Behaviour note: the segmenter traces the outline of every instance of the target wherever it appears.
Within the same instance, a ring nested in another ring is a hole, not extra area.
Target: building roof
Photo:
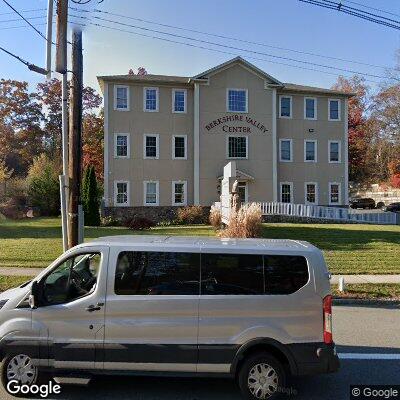
[[[234,58],[192,77],[146,74],[148,75],[111,75],[97,76],[102,92],[104,88],[104,82],[137,83],[142,83],[144,82],[158,84],[167,84],[192,85],[194,81],[202,80],[207,81],[208,77],[232,66],[239,63],[241,65],[267,80],[272,85],[283,91],[316,94],[324,94],[351,97],[355,93],[348,93],[336,90],[289,83],[283,83],[260,69],[254,65],[240,57],[236,57]]]
[[[99,244],[109,246],[128,246],[153,247],[160,246],[163,248],[174,248],[179,247],[179,249],[192,248],[203,248],[201,249],[228,247],[232,249],[243,250],[247,250],[291,251],[314,251],[315,247],[307,242],[303,241],[276,239],[232,239],[209,237],[183,236],[169,236],[147,235],[117,235],[115,236],[101,237],[85,243],[80,246],[89,246],[95,244]]]

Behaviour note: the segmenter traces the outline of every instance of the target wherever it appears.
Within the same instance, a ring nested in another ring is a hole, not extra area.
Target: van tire
[[[286,371],[282,364],[274,357],[268,353],[264,352],[249,357],[243,363],[238,374],[237,379],[242,395],[244,399],[253,400],[265,399],[272,400],[281,398],[282,391],[279,391],[279,388],[285,388],[287,376]],[[272,394],[262,393],[250,389],[249,382],[253,381],[254,383],[257,377],[264,378],[262,372],[264,371],[271,381],[270,391],[273,392]],[[275,387],[275,391],[271,390]],[[265,394],[264,398],[261,396]]]
[[[1,373],[1,382],[4,389],[7,393],[15,397],[30,397],[32,398],[37,397],[31,394],[14,393],[10,393],[7,389],[7,385],[11,379],[9,379],[8,374],[8,369],[11,362],[18,357],[23,361],[21,356],[30,357],[21,353],[16,354],[11,354],[6,356],[1,362],[0,375]],[[31,382],[27,383],[29,386],[34,385],[48,384],[52,378],[51,374],[40,371],[39,367],[35,367],[34,376]]]

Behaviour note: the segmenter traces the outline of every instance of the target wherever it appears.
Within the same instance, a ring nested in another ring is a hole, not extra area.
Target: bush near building
[[[81,188],[82,196],[82,202],[84,213],[85,225],[90,226],[100,226],[100,215],[99,208],[100,204],[99,197],[99,190],[96,177],[94,166],[90,165],[85,170],[82,183],[82,190]]]
[[[202,206],[196,205],[192,205],[194,206],[187,206],[178,208],[177,212],[177,216],[176,221],[177,219],[178,224],[189,224],[187,225],[196,224],[201,224],[206,223],[206,219],[204,214],[204,210]]]

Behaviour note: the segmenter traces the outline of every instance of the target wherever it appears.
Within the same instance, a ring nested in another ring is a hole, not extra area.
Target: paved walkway
[[[333,275],[330,283],[337,284],[340,277],[344,277],[346,283],[400,283],[400,274],[396,275]],[[42,268],[26,268],[0,267],[0,276],[35,276],[39,274],[42,270]]]

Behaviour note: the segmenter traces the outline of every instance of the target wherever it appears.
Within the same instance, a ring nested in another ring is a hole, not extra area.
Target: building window
[[[114,201],[116,206],[128,206],[129,204],[129,182],[125,181],[115,181],[114,188]]]
[[[227,111],[232,112],[248,112],[247,91],[246,89],[228,89],[227,106]]]
[[[159,136],[158,134],[154,135],[146,135],[148,134],[144,135],[144,158],[148,158],[157,159],[159,158]]]
[[[332,163],[340,163],[340,141],[329,141],[329,162]]]
[[[304,143],[304,161],[307,162],[317,162],[317,141],[315,140],[305,140]]]
[[[290,139],[280,139],[280,161],[283,162],[291,162],[292,160],[292,140]]]
[[[280,96],[279,113],[279,114],[281,118],[292,118],[292,97],[290,96]]]
[[[115,110],[128,111],[129,109],[129,90],[128,86],[125,86],[117,85],[115,86],[114,87],[114,108]]]
[[[174,135],[172,139],[172,158],[175,159],[187,159],[187,136],[185,135]]]
[[[127,134],[122,134],[116,133],[114,136],[114,156],[117,158],[128,158],[130,154],[129,143],[129,135]]]
[[[153,112],[158,112],[159,94],[158,88],[144,88],[144,111]]]
[[[329,203],[332,205],[336,205],[340,204],[340,184],[338,183],[329,183]]]
[[[317,184],[312,182],[306,182],[305,185],[305,203],[308,204],[317,204]]]
[[[228,158],[247,158],[248,142],[248,137],[246,136],[228,136]]]
[[[316,120],[317,118],[317,102],[316,98],[307,98],[307,96],[304,100],[304,118],[307,119],[312,120]]]
[[[336,99],[329,99],[328,102],[328,112],[329,120],[332,121],[339,121],[340,119],[340,100]]]
[[[151,205],[158,206],[159,204],[159,182],[157,181],[145,181],[144,184],[144,205]]]
[[[177,113],[186,113],[186,101],[187,93],[186,89],[173,89],[172,92],[172,112]]]
[[[291,203],[292,201],[293,192],[292,194],[293,183],[289,182],[284,182],[280,184],[281,192],[281,202],[286,203]]]
[[[187,182],[185,181],[173,181],[172,184],[172,205],[186,205],[187,203]]]

